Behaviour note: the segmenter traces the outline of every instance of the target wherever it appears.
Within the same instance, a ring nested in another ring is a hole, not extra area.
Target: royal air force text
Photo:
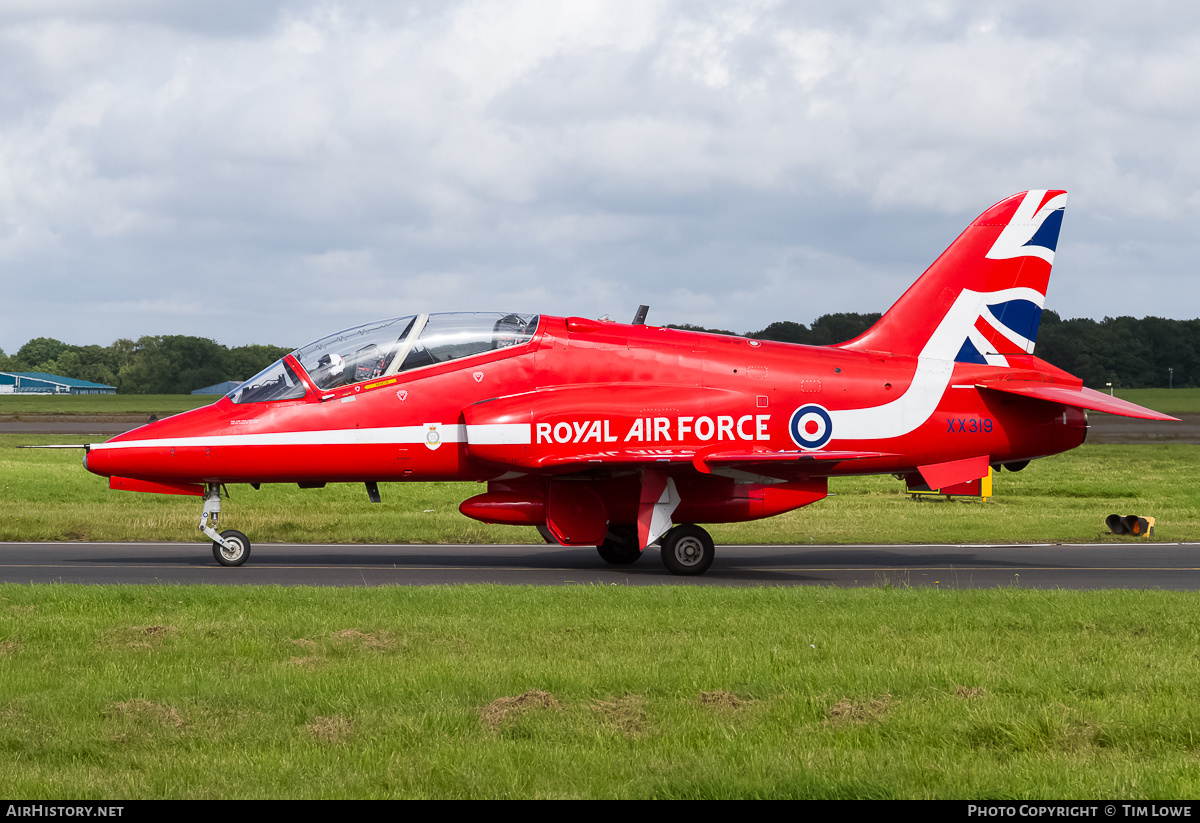
[[[600,419],[558,423],[540,422],[536,424],[536,444],[597,443],[647,443],[684,442],[694,439],[702,442],[715,441],[769,441],[768,427],[770,414],[736,416],[723,415],[714,417],[702,416],[654,417],[638,418],[626,428],[621,422],[616,425],[609,419]]]

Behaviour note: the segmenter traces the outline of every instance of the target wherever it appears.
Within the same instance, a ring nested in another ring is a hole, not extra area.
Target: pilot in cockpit
[[[512,346],[527,339],[526,328],[526,322],[518,315],[510,314],[497,321],[493,328],[493,349],[500,349]]]
[[[345,361],[341,355],[334,353],[328,353],[321,356],[317,364],[317,368],[311,376],[318,387],[324,390],[336,387],[345,384]]]
[[[373,342],[355,352],[354,383],[380,376],[383,372],[385,367],[385,357],[378,347]]]

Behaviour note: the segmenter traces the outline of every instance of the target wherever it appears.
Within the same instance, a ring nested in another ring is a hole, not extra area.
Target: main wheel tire
[[[664,564],[670,572],[677,575],[692,576],[703,574],[711,565],[715,556],[715,545],[710,535],[702,527],[688,524],[677,526],[670,530],[662,539],[661,557]]]
[[[619,525],[610,527],[608,535],[603,543],[596,548],[604,562],[615,565],[627,565],[636,562],[642,555],[642,551],[638,545],[637,531],[636,527]]]
[[[221,566],[239,566],[245,563],[250,554],[251,545],[245,534],[236,530],[227,530],[220,533],[224,540],[232,541],[237,544],[234,548],[229,548],[219,542],[213,541],[213,551],[214,557]]]

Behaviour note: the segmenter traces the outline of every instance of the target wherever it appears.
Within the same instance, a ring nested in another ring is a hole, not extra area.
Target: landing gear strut
[[[215,529],[219,519],[221,491],[219,484],[211,483],[207,487],[207,491],[198,529],[213,541],[213,554],[218,563],[224,566],[239,566],[246,562],[250,554],[251,545],[245,534],[236,530],[228,530],[218,533]]]

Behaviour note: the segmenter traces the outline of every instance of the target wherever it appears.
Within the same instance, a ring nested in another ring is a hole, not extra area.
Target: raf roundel
[[[794,442],[803,449],[819,449],[828,443],[832,435],[832,420],[828,410],[817,404],[809,404],[799,408],[792,414],[789,427],[790,434]]]

